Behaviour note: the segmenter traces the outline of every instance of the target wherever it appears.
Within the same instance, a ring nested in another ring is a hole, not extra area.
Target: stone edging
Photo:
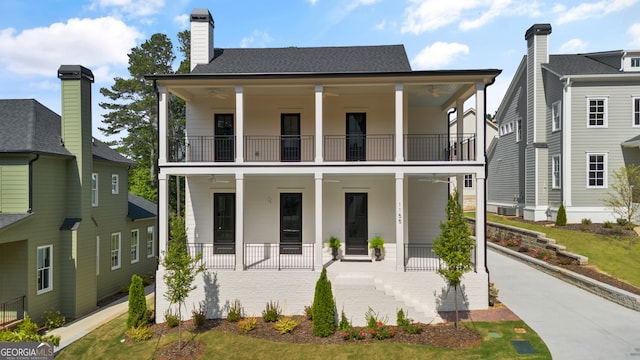
[[[569,283],[620,305],[636,311],[640,311],[640,296],[573,272],[547,263],[543,261],[505,248],[499,245],[488,242],[486,247],[522,262],[536,269]]]

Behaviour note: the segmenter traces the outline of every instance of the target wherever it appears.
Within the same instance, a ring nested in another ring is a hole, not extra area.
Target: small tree
[[[640,191],[640,166],[632,164],[618,170],[613,173],[613,181],[610,185],[610,189],[607,193],[608,197],[604,199],[604,203],[616,214],[621,218],[626,220],[627,223],[631,223],[636,216],[640,207],[640,203],[638,203],[638,194]]]
[[[566,210],[563,204],[561,204],[558,210],[558,211],[555,222],[556,226],[564,226],[568,223],[567,222]]]
[[[162,265],[167,272],[162,276],[168,288],[164,296],[172,304],[178,304],[178,317],[181,321],[181,309],[190,292],[196,288],[193,283],[197,274],[204,271],[204,267],[201,263],[202,254],[197,254],[194,258],[188,254],[186,246],[186,231],[183,217],[172,217],[170,220],[170,240],[168,246],[168,250],[162,260]],[[181,326],[179,321],[178,327],[179,339],[178,346],[181,350]]]
[[[335,303],[332,292],[331,284],[327,277],[326,268],[323,267],[320,277],[316,283],[314,299],[312,310],[312,329],[315,336],[326,337],[332,335],[335,331]]]
[[[455,311],[455,327],[458,328],[458,304],[457,289],[461,282],[463,275],[471,270],[472,253],[474,242],[471,236],[471,232],[464,217],[462,208],[458,200],[458,190],[456,189],[449,197],[446,211],[447,215],[447,220],[440,223],[441,235],[434,242],[434,247],[433,252],[444,262],[444,266],[439,268],[438,272],[448,284],[449,288],[453,287],[454,291]]]
[[[131,284],[129,288],[129,304],[128,311],[127,328],[137,327],[145,325],[148,323],[147,308],[142,278],[134,273],[131,280]]]

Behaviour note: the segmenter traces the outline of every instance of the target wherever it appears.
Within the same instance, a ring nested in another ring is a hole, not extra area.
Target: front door
[[[215,161],[234,161],[234,133],[233,114],[215,114],[215,144],[214,157]]]
[[[301,149],[300,126],[300,114],[281,114],[281,161],[301,161]]]
[[[302,254],[302,193],[280,193],[280,254]]]
[[[345,242],[346,246],[345,255],[368,255],[368,193],[345,193]]]
[[[219,254],[235,254],[235,193],[214,193],[214,253]]]
[[[346,161],[366,161],[366,113],[346,113]]]

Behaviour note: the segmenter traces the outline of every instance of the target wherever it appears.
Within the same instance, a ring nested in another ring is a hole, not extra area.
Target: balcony
[[[323,162],[340,162],[395,161],[395,136],[391,134],[368,134],[366,135],[327,135],[323,137]],[[279,135],[272,136],[248,135],[243,138],[244,162],[280,162],[284,163],[311,162],[315,161],[315,135]],[[475,134],[452,135],[444,134],[410,134],[403,137],[404,161],[475,161],[477,156],[475,149]],[[236,138],[232,135],[220,136],[191,136],[179,139],[170,139],[168,145],[170,162],[234,162],[236,155]]]
[[[25,301],[25,296],[21,296],[6,302],[0,304],[0,329],[16,324],[24,319]]]
[[[244,268],[247,270],[314,270],[314,244],[244,244]],[[220,269],[234,270],[236,265],[236,256],[234,251],[229,251],[215,248],[213,244],[195,243],[188,243],[187,248],[190,256],[202,255],[201,264],[207,269]]]

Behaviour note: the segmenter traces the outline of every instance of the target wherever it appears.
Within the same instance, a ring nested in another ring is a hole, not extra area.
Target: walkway
[[[540,335],[547,345],[552,354],[554,360],[575,359],[618,359],[633,358],[640,359],[640,313],[623,307],[545,274],[517,261],[493,251],[487,253],[491,280],[499,291],[499,299]]]

